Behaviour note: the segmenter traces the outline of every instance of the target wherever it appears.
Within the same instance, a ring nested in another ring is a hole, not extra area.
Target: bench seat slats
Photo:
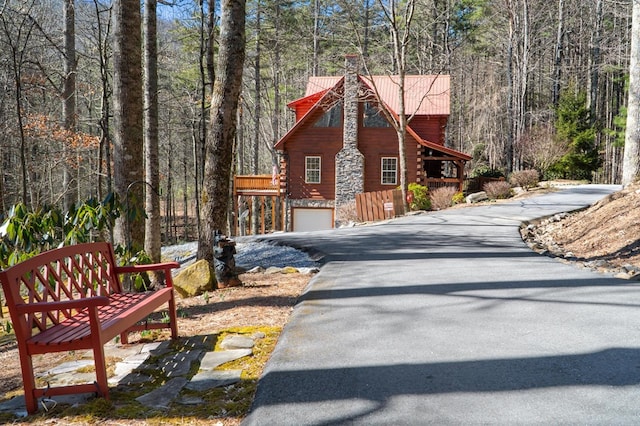
[[[98,308],[98,313],[105,342],[110,340],[153,312],[164,302],[169,300],[171,289],[167,288],[153,292],[145,293],[127,293],[113,294],[109,297],[110,304]],[[28,347],[41,346],[47,346],[46,351],[51,351],[53,346],[61,346],[60,350],[67,350],[66,346],[73,344],[83,346],[79,341],[86,340],[87,347],[91,348],[90,339],[91,335],[90,331],[89,316],[87,310],[83,310],[72,317],[34,336],[27,341]],[[37,349],[33,349],[33,353],[42,353]],[[146,302],[142,306],[140,302]]]

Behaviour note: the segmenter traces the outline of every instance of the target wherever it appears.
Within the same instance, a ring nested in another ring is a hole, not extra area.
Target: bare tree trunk
[[[22,77],[22,68],[25,61],[24,56],[35,25],[34,21],[28,17],[32,4],[27,8],[25,8],[26,15],[22,14],[0,14],[0,20],[5,38],[10,54],[9,62],[10,62],[11,73],[14,80],[14,97],[19,140],[20,174],[21,179],[20,186],[21,201],[26,204],[29,203],[28,193],[29,183],[28,177],[27,144],[24,123],[24,119]]]
[[[145,157],[145,174],[147,186],[145,193],[145,202],[147,218],[145,222],[145,240],[144,249],[153,262],[159,262],[161,257],[161,229],[159,161],[158,118],[158,107],[157,42],[157,23],[156,14],[157,0],[145,0],[144,7],[144,78],[144,135]],[[159,281],[158,277],[153,276],[152,280]]]
[[[280,84],[281,62],[280,36],[282,28],[281,23],[281,11],[280,4],[276,2],[275,36],[273,74],[274,96],[273,119],[272,117],[273,136],[272,144],[270,148],[272,159],[273,174],[279,173],[280,166],[277,154],[272,148],[280,138],[281,104],[280,90],[279,89]],[[276,208],[276,217],[272,218],[274,225],[274,229],[284,229],[284,224],[280,225],[282,216],[281,203],[277,203]]]
[[[206,51],[206,66],[208,78],[208,82],[207,87],[212,90],[214,78],[215,78],[214,50],[215,48],[214,44],[215,26],[215,0],[209,0],[209,6],[207,16],[207,28]]]
[[[112,193],[111,146],[111,140],[109,132],[111,111],[110,110],[110,89],[107,45],[104,34],[109,35],[111,27],[110,25],[111,19],[110,15],[105,21],[107,29],[103,29],[103,21],[100,15],[105,12],[110,14],[111,9],[105,10],[101,10],[98,0],[94,0],[97,28],[97,36],[96,43],[99,54],[99,58],[101,90],[101,104],[100,108],[101,114],[99,121],[100,137],[97,184],[97,191],[100,199],[103,199],[103,175],[106,175],[106,193]],[[106,168],[106,172],[102,171],[103,162]]]
[[[515,124],[515,100],[516,88],[515,90],[514,62],[516,38],[515,30],[516,22],[516,12],[511,0],[506,0],[509,16],[509,36],[507,52],[507,64],[506,68],[507,74],[507,86],[508,93],[507,97],[508,127],[508,131],[506,136],[505,157],[506,168],[507,172],[513,171],[514,141],[515,136],[514,132]]]
[[[140,6],[138,2],[125,0],[116,0],[113,7],[114,44],[113,48],[114,68],[113,88],[114,156],[114,183],[115,191],[125,207],[125,212],[116,221],[114,232],[115,243],[124,244],[128,249],[139,250],[144,246],[144,188],[142,184],[144,176],[143,163],[143,108],[141,46],[141,23]]]
[[[320,37],[319,33],[320,13],[320,0],[314,0],[314,17],[313,40],[313,52],[312,75],[317,77],[319,70],[319,53]]]
[[[245,53],[245,0],[221,0],[220,47],[211,105],[211,130],[206,144],[205,167],[205,178],[203,183],[202,224],[199,236],[198,258],[213,262],[214,231],[218,230],[226,231],[229,202],[230,176],[233,159],[233,150],[236,133],[237,111],[241,87]]]
[[[255,93],[254,118],[254,132],[252,144],[252,173],[255,175],[259,173],[260,129],[262,99],[261,96],[261,63],[260,59],[261,51],[261,2],[258,0],[256,4],[255,33],[255,40],[256,46],[254,64],[254,87]],[[259,197],[252,197],[251,228],[251,234],[255,235],[259,233],[260,209]]]
[[[518,44],[519,48],[519,64],[516,85],[517,83],[517,106],[513,141],[516,146],[520,144],[526,127],[526,115],[528,108],[527,96],[529,89],[529,59],[531,46],[530,43],[530,23],[529,0],[522,0],[522,5],[519,9],[522,13],[520,20],[521,22],[522,42]],[[521,150],[514,150],[512,164],[512,170],[520,170],[522,166]]]
[[[406,115],[404,95],[405,91],[405,81],[407,56],[407,49],[411,34],[411,26],[415,5],[415,0],[410,0],[402,4],[404,8],[403,16],[399,14],[399,6],[395,0],[391,0],[388,5],[382,4],[382,0],[379,0],[382,6],[389,26],[393,49],[394,61],[398,76],[397,88],[398,98],[398,123],[394,122],[395,129],[397,134],[399,154],[399,170],[400,184],[405,212],[409,210],[407,197],[408,187],[408,179],[406,145],[406,137],[408,120]]]
[[[173,213],[174,198],[173,189],[173,147],[170,143],[168,147],[168,152],[166,156],[167,166],[167,182],[165,202],[165,241],[172,243],[175,241],[173,231],[173,226],[175,222],[175,217]]]
[[[75,132],[76,128],[76,103],[75,99],[76,73],[75,32],[75,0],[66,0],[63,9],[64,33],[64,52],[65,53],[63,91],[62,95],[63,101],[62,105],[63,125],[68,132]],[[63,157],[65,160],[63,164],[63,210],[68,211],[71,205],[75,202],[76,198],[71,190],[70,183],[70,172],[67,160],[69,146],[65,143],[63,145]]]
[[[592,37],[592,43],[590,59],[590,77],[589,84],[590,88],[589,92],[589,97],[587,101],[587,106],[591,112],[591,120],[593,121],[597,117],[598,103],[598,91],[600,71],[600,47],[602,40],[603,2],[603,0],[597,0],[596,4],[595,27]]]
[[[214,35],[215,13],[215,0],[208,0],[208,9],[205,14],[204,1],[200,0],[200,44],[199,67],[201,84],[200,103],[200,114],[197,131],[194,129],[194,151],[195,177],[194,181],[195,189],[195,208],[197,229],[201,228],[201,210],[200,206],[201,198],[201,193],[200,184],[204,178],[204,169],[205,145],[207,137],[208,125],[207,119],[208,99],[208,95],[212,89],[215,74],[214,67]]]
[[[635,182],[640,176],[640,0],[633,0],[631,48],[629,70],[629,92],[624,154],[622,184],[626,186]]]
[[[363,60],[365,63],[368,59],[369,53],[369,42],[370,24],[371,26],[370,19],[370,8],[371,10],[370,0],[365,0],[364,5],[365,10],[364,11],[364,21],[363,27],[364,32],[363,35],[362,52]]]
[[[245,107],[243,99],[240,99],[239,103],[238,112],[238,129],[236,149],[235,156],[236,170],[237,174],[243,175],[243,174],[247,173],[245,163],[245,139],[244,132],[245,120],[244,109]]]
[[[563,55],[564,50],[563,45],[565,27],[564,18],[564,0],[558,0],[558,11],[556,41],[554,59],[553,78],[552,101],[554,108],[558,106],[560,95],[561,78]]]

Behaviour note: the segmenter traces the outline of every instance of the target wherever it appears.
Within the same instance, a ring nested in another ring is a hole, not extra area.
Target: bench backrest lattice
[[[106,296],[122,292],[121,282],[114,270],[115,260],[112,248],[108,243],[92,243],[86,245],[86,252],[79,252],[79,246],[64,247],[51,252],[45,252],[14,266],[11,270],[12,285],[8,286],[10,292],[5,296],[11,304],[42,302],[59,302],[97,296]],[[52,326],[72,317],[78,313],[75,309],[61,308],[44,312],[27,312],[20,316],[14,327],[27,335],[31,335],[37,330],[41,332]]]

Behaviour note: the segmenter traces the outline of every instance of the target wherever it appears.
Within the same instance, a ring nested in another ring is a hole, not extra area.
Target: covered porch
[[[459,192],[463,192],[465,187],[465,175],[464,171],[466,162],[472,158],[464,154],[460,153],[442,146],[423,146],[420,155],[421,160],[420,163],[421,169],[418,174],[422,184],[428,187],[430,191],[444,187],[453,187]]]

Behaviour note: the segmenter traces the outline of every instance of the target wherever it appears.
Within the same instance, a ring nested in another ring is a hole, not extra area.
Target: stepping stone
[[[214,349],[217,338],[216,335],[206,335],[202,336],[193,336],[188,338],[184,345],[187,348],[197,349],[201,349],[206,351],[210,351]]]
[[[218,387],[227,386],[239,382],[241,379],[242,370],[227,370],[217,371],[208,370],[197,373],[185,387],[190,390],[201,391],[212,389]]]
[[[203,352],[200,350],[189,350],[185,351],[181,351],[160,362],[160,370],[169,377],[183,376],[189,373],[192,362],[200,357]]]
[[[236,350],[231,350],[208,352],[205,354],[200,364],[200,370],[212,370],[221,365],[227,362],[233,361],[252,354],[252,349],[234,349]]]
[[[184,386],[187,384],[188,380],[183,377],[175,377],[160,387],[135,399],[145,406],[160,409],[165,409],[169,407],[170,403],[176,398]]]
[[[108,379],[108,384],[112,386],[129,386],[142,383],[149,382],[151,379],[151,377],[147,375],[139,373],[130,373],[119,376],[115,376]]]
[[[201,397],[189,396],[184,396],[180,398],[176,401],[176,402],[182,405],[200,405],[205,403],[204,399],[200,398]]]
[[[105,355],[106,354],[111,357],[115,357],[123,359],[136,354],[140,353],[143,346],[142,344],[135,344],[125,345],[109,343],[104,346]],[[93,352],[94,351],[90,350],[86,352],[87,356],[93,357]]]
[[[18,417],[27,417],[26,405],[25,400],[23,395],[14,397],[9,400],[0,403],[0,412],[12,412]]]
[[[115,367],[114,376],[109,378],[108,381],[109,384],[114,385],[118,384],[123,378],[131,374],[132,371],[140,366],[150,357],[150,353],[148,351],[132,355],[120,362],[117,362]]]
[[[96,376],[94,372],[80,373],[73,371],[54,375],[46,379],[49,384],[53,387],[69,385],[76,384],[88,383],[92,383],[96,381]]]
[[[170,341],[163,341],[161,342],[156,342],[148,343],[144,344],[139,353],[149,353],[157,356],[167,352],[169,348]]]
[[[72,406],[85,403],[95,397],[95,393],[81,393],[83,394],[60,395],[45,400],[46,409],[51,409],[55,405],[59,404],[70,405]],[[26,405],[25,400],[22,394],[0,404],[0,412],[12,412],[17,417],[22,418],[27,416]],[[39,398],[38,405],[39,410],[43,410],[42,402],[42,398]]]
[[[50,375],[54,375],[66,373],[74,372],[82,368],[90,366],[94,366],[93,360],[79,360],[73,361],[65,362],[49,370],[42,375],[37,375],[40,377]]]
[[[255,341],[250,337],[243,336],[237,335],[232,335],[224,338],[220,345],[220,348],[225,349],[242,349],[251,348],[255,345]]]
[[[129,373],[134,369],[143,364],[150,356],[149,352],[144,353],[144,352],[129,357],[120,362],[116,363],[115,372],[114,374],[118,376]]]
[[[60,395],[49,398],[50,401],[54,401],[55,404],[51,402],[45,401],[48,410],[54,407],[52,405],[61,404],[73,406],[86,403],[96,397],[96,393],[82,393],[80,394]],[[42,399],[39,399],[39,408],[42,409]]]

